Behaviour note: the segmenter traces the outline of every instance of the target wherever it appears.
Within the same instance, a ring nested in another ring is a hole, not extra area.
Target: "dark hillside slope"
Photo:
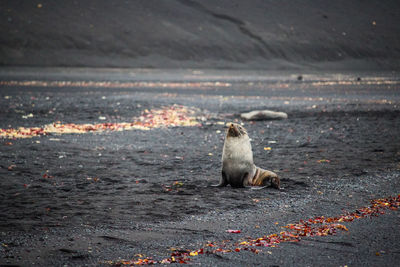
[[[400,65],[400,1],[382,1],[326,1],[254,0],[250,1],[232,0],[189,0],[161,1],[157,0],[125,1],[98,0],[94,1],[28,1],[4,0],[0,3],[0,66],[62,66],[164,68],[234,68],[257,69],[398,69]]]

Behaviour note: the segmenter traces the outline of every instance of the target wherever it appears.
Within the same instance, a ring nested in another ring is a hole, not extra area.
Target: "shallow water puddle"
[[[196,250],[174,250],[168,258],[158,260],[138,254],[136,259],[117,261],[110,261],[105,263],[116,265],[140,265],[157,264],[180,263],[184,264],[193,261],[194,257],[203,254],[232,253],[230,252],[250,251],[256,254],[264,251],[256,248],[259,247],[275,247],[284,242],[300,242],[303,237],[336,235],[338,230],[348,231],[347,227],[342,224],[344,222],[351,222],[355,220],[370,217],[375,217],[384,214],[386,210],[397,210],[400,206],[400,194],[394,197],[389,197],[380,199],[372,200],[370,206],[360,208],[352,212],[347,212],[336,217],[325,217],[323,216],[311,218],[307,220],[301,220],[296,223],[287,225],[283,227],[284,231],[254,239],[250,237],[245,239],[238,240],[235,244],[228,241],[216,242],[209,242],[202,247]]]
[[[149,130],[155,128],[181,126],[199,126],[200,124],[194,115],[196,111],[191,108],[179,105],[172,105],[174,106],[163,107],[158,109],[144,110],[139,117],[135,118],[132,122],[110,123],[86,124],[76,124],[72,123],[64,124],[57,122],[45,125],[42,127],[24,127],[4,129],[0,129],[0,137],[10,139],[25,138],[29,138],[37,136],[43,136],[53,134],[85,133],[94,132],[114,131],[135,130]]]

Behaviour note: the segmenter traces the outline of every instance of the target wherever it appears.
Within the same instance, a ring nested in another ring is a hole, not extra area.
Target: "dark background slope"
[[[189,0],[163,1],[150,0],[136,1],[111,1],[107,0],[85,1],[53,1],[47,0],[33,1],[1,0],[0,5],[0,66],[42,66],[165,68],[226,68],[273,69],[399,69],[400,49],[400,1],[381,1],[291,1],[287,0],[277,1],[206,0],[200,1]]]

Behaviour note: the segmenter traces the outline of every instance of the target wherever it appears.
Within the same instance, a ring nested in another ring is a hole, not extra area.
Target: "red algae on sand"
[[[151,257],[145,257],[141,254],[137,259],[117,261],[110,261],[106,263],[118,266],[125,265],[137,265],[160,264],[178,263],[185,264],[191,262],[195,256],[203,254],[232,253],[231,252],[249,251],[257,254],[263,251],[255,247],[277,247],[279,243],[290,242],[300,242],[302,237],[312,237],[334,235],[340,230],[348,231],[347,227],[342,224],[344,222],[351,222],[357,219],[378,216],[384,214],[386,210],[397,210],[400,206],[400,193],[399,195],[380,199],[372,200],[370,206],[365,207],[358,209],[353,212],[347,212],[336,217],[325,217],[323,216],[311,218],[307,220],[301,220],[296,223],[284,226],[285,231],[254,239],[250,237],[245,240],[241,240],[235,243],[229,243],[229,241],[215,242],[209,242],[202,247],[196,250],[174,250],[168,258],[156,260]]]
[[[153,128],[182,126],[199,126],[200,124],[194,115],[195,111],[187,107],[179,105],[172,105],[174,106],[165,107],[143,111],[140,117],[136,118],[131,122],[109,123],[87,124],[77,124],[73,123],[63,124],[59,122],[48,124],[42,127],[24,127],[4,129],[0,129],[0,137],[10,139],[25,138],[29,138],[37,136],[43,136],[53,134],[85,133],[92,132],[114,131],[133,130],[148,130]]]

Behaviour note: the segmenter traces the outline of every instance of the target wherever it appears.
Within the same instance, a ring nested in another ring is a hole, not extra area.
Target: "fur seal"
[[[279,189],[280,187],[280,180],[277,174],[271,171],[265,170],[258,167],[253,163],[253,154],[250,139],[245,128],[238,124],[234,123],[230,123],[229,127],[226,133],[226,136],[223,148],[222,159],[222,176],[219,184],[213,186],[222,187],[229,184],[233,187],[260,186],[265,186],[270,180],[272,187]]]

